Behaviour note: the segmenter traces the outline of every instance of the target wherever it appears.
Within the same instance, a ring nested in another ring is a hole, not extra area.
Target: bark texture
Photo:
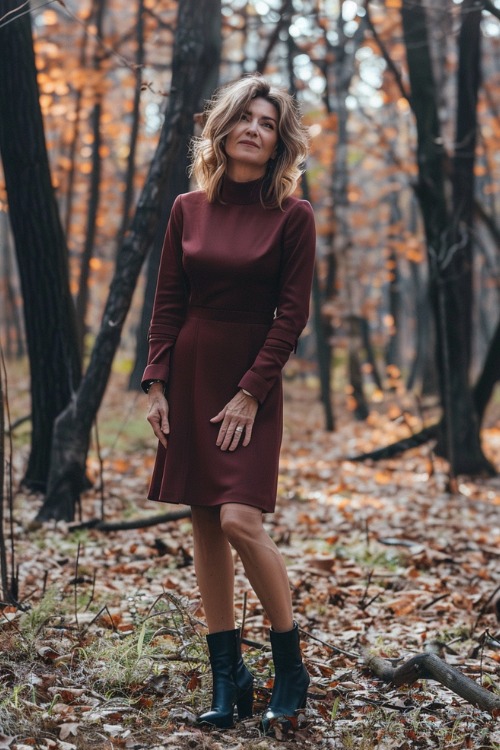
[[[156,231],[164,191],[170,182],[173,166],[186,145],[185,135],[200,105],[200,93],[204,91],[205,81],[218,67],[220,51],[220,0],[180,0],[174,50],[172,80],[169,102],[160,138],[131,226],[118,255],[116,268],[105,307],[103,319],[84,378],[65,411],[57,418],[52,445],[51,468],[47,493],[43,504],[37,516],[38,520],[58,519],[73,520],[75,505],[82,489],[91,428],[104,394],[126,316],[129,310],[136,283],[147,251],[151,245]]]
[[[24,305],[25,327],[30,364],[32,409],[32,427],[31,450],[23,484],[33,489],[44,491],[49,471],[50,447],[55,418],[66,406],[80,381],[81,367],[77,344],[74,308],[69,287],[67,247],[52,186],[40,104],[29,14],[22,14],[16,19],[13,14],[11,21],[0,28],[0,146],[9,203],[9,213],[14,239]],[[17,0],[4,0],[2,7],[4,14],[19,7]]]
[[[458,72],[455,151],[450,161],[445,153],[438,115],[438,93],[435,83],[429,46],[428,21],[422,0],[404,0],[402,16],[411,88],[410,102],[416,119],[418,139],[417,154],[419,171],[417,192],[425,227],[430,273],[430,290],[436,322],[437,340],[437,357],[443,413],[442,428],[438,441],[438,452],[449,460],[451,475],[493,473],[493,468],[484,455],[480,443],[479,424],[469,381],[472,309],[472,236],[475,148],[477,131],[476,114],[479,79],[481,3],[470,0],[464,0],[461,9],[461,29],[459,37],[459,63]],[[451,171],[451,186],[446,184]]]

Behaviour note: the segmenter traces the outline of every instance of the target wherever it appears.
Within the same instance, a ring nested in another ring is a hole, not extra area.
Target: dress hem
[[[153,502],[158,502],[164,504],[183,505],[187,507],[196,507],[213,508],[230,503],[235,503],[257,508],[261,510],[264,513],[274,513],[276,504],[275,502],[272,507],[273,508],[265,507],[261,504],[244,499],[234,499],[224,498],[213,503],[198,503],[163,499],[155,498],[148,496],[147,499]]]

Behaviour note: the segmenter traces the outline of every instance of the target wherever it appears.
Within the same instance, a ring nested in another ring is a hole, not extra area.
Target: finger
[[[233,447],[237,447],[241,434],[241,430],[237,430],[239,424],[235,421],[228,424],[221,443],[220,446],[222,450],[229,450],[235,440],[235,446]]]
[[[157,413],[152,413],[147,415],[147,420],[150,424],[154,432],[158,424],[160,423],[160,419]]]
[[[165,434],[169,434],[170,430],[169,424],[168,415],[167,411],[162,411],[161,414],[161,420],[160,425],[161,431]]]
[[[148,420],[152,427],[154,433],[157,438],[162,445],[166,448],[167,446],[167,441],[166,434],[161,430],[159,420],[148,416]]]
[[[224,440],[225,440],[228,429],[228,424],[226,420],[222,423],[217,436],[216,445],[219,447],[221,447]]]
[[[147,417],[155,435],[162,443],[166,445],[166,440],[165,435],[169,433],[169,424],[167,410],[158,408],[153,410]]]
[[[210,419],[210,422],[214,423],[219,422],[223,420],[225,415],[226,410],[224,407],[224,409],[220,411],[217,415]]]
[[[234,435],[234,429],[229,428],[228,426],[227,430],[221,432],[218,445],[219,444],[220,448],[224,451],[228,449],[230,445]]]
[[[234,451],[238,446],[241,438],[243,434],[243,428],[239,426],[235,429],[235,430],[233,434],[233,438],[229,447],[229,451]]]
[[[253,423],[250,423],[245,426],[245,431],[244,438],[242,443],[243,447],[245,447],[250,443],[252,434],[253,427]]]

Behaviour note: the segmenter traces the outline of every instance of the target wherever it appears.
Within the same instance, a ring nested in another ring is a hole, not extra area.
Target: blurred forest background
[[[412,407],[425,425],[412,436],[413,444],[433,439],[450,464],[450,487],[458,474],[491,474],[495,471],[481,447],[481,424],[500,373],[499,236],[500,148],[499,90],[500,0],[446,0],[437,4],[416,0],[178,0],[33,1],[3,0],[0,17],[0,147],[3,169],[0,179],[0,337],[8,369],[16,359],[30,363],[32,443],[24,479],[25,486],[46,494],[39,518],[73,518],[75,503],[85,485],[85,465],[91,432],[116,355],[130,374],[128,387],[137,389],[146,354],[146,338],[161,241],[174,197],[190,188],[186,170],[189,143],[205,101],[217,85],[257,70],[297,94],[311,138],[311,154],[300,190],[314,206],[318,232],[317,264],[310,324],[289,374],[318,378],[326,429],[335,429],[336,409],[349,409],[353,420],[365,420],[374,404],[383,403],[386,394],[412,394]]]

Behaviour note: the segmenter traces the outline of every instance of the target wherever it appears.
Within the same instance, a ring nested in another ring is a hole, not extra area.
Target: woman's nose
[[[249,120],[247,124],[247,131],[250,132],[254,133],[257,132],[257,120]]]

